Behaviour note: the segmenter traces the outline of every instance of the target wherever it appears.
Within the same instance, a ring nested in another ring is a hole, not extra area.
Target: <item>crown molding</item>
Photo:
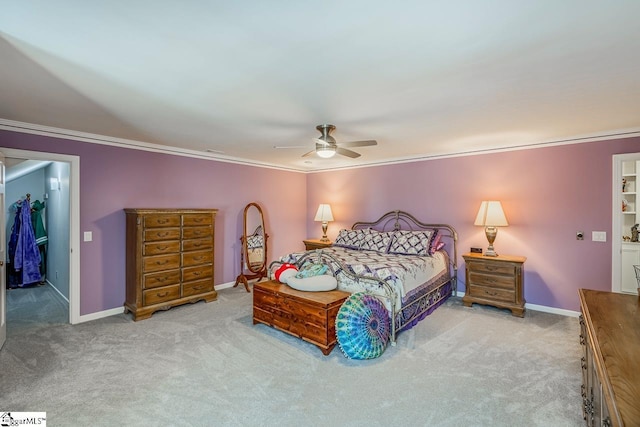
[[[212,153],[206,153],[198,151],[126,139],[47,126],[9,120],[0,118],[0,130],[5,130],[51,137],[63,138],[75,141],[139,150],[208,160],[257,167],[281,170],[285,171],[305,173],[305,170],[285,167],[264,162],[259,162]]]
[[[63,138],[77,141],[118,147],[201,159],[292,172],[296,172],[305,174],[383,166],[448,158],[541,148],[635,137],[640,136],[640,128],[633,128],[611,131],[605,133],[576,136],[558,140],[549,140],[500,148],[471,150],[444,154],[427,155],[377,161],[351,166],[342,166],[326,168],[304,169],[289,167],[210,153],[126,139],[59,128],[4,119],[0,118],[0,130],[6,130],[52,137]]]

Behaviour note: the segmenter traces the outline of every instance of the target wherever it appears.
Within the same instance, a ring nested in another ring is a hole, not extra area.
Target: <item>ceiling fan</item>
[[[337,143],[334,137],[329,134],[337,127],[331,124],[316,125],[316,129],[321,133],[321,136],[312,140],[315,142],[315,149],[302,155],[302,157],[306,157],[316,153],[319,157],[326,158],[332,158],[336,153],[342,155],[352,158],[360,157],[360,154],[354,151],[344,148],[345,147],[356,147],[373,146],[377,145],[377,141],[373,140],[353,141],[341,143]],[[273,148],[298,148],[296,147],[285,147],[277,146]]]

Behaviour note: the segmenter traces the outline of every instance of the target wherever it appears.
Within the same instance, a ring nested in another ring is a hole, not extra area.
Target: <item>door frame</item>
[[[20,158],[32,160],[64,162],[70,164],[69,181],[69,196],[70,200],[69,213],[69,246],[70,250],[69,257],[69,323],[74,324],[80,323],[80,220],[80,157],[71,155],[15,149],[0,147],[0,151],[7,157],[14,158]]]
[[[616,154],[612,156],[612,237],[612,262],[611,266],[612,274],[612,283],[611,288],[612,292],[622,293],[622,289],[621,285],[622,281],[622,218],[621,213],[622,196],[621,191],[622,165],[624,161],[640,160],[640,153],[628,153],[624,154]],[[636,209],[638,209],[638,204],[640,193],[636,197]],[[635,185],[639,185],[638,180]]]

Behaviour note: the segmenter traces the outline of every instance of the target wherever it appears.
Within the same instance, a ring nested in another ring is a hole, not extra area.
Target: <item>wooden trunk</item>
[[[345,292],[336,290],[323,292],[308,292],[298,291],[276,281],[254,283],[253,302],[253,324],[262,323],[300,338],[315,345],[321,349],[324,355],[328,355],[336,345],[335,319],[340,307],[350,294]]]

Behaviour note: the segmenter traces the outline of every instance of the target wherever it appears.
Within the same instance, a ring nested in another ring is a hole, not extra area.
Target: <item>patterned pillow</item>
[[[351,295],[341,306],[336,317],[335,326],[337,340],[341,350],[348,359],[370,359],[379,357],[385,350],[389,341],[390,331],[390,315],[382,302],[372,295],[360,291]]]
[[[389,253],[405,255],[430,255],[430,250],[432,242],[436,235],[436,230],[429,230],[413,231],[401,230],[394,232],[389,249]]]
[[[380,232],[376,230],[370,229],[365,229],[364,239],[361,245],[361,250],[370,250],[375,251],[381,253],[387,253],[390,245],[393,232]]]
[[[353,249],[360,249],[363,240],[365,235],[365,230],[357,229],[359,230],[353,230],[341,229],[333,245]]]

